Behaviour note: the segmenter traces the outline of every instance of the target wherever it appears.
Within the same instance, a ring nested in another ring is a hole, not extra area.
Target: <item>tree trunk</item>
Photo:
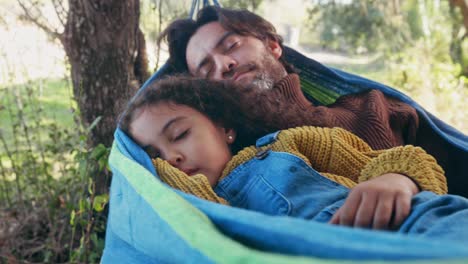
[[[461,75],[468,76],[468,67],[464,59],[464,51],[462,46],[466,36],[467,36],[468,26],[468,4],[466,0],[450,0],[450,11],[452,22],[452,30],[450,48],[450,55],[453,62],[458,63],[462,66],[462,70]],[[459,33],[462,27],[454,9],[457,7],[460,9],[463,21],[463,25],[465,29],[465,33],[461,37]]]
[[[114,131],[116,127],[119,113],[136,90],[148,76],[148,64],[146,55],[144,35],[139,28],[139,19],[140,11],[139,0],[69,0],[69,8],[67,20],[63,34],[60,34],[60,39],[70,62],[74,96],[78,103],[83,124],[89,127],[97,118],[101,119],[90,132],[88,143],[92,146],[96,146],[101,143],[108,147],[112,144]],[[93,171],[96,194],[107,193],[110,176],[108,171]]]
[[[463,17],[463,23],[465,27],[465,28],[468,32],[468,2],[465,0],[451,0],[449,1],[451,5],[456,6],[459,8]]]
[[[69,0],[69,10],[64,32],[60,37],[71,66],[71,76],[73,83],[73,92],[79,106],[82,119],[86,126],[92,124],[97,118],[101,118],[90,134],[90,144],[94,146],[102,142],[106,147],[111,145],[118,115],[134,92],[147,77],[147,64],[144,38],[139,28],[139,17],[140,13],[139,0],[114,1],[110,0]]]

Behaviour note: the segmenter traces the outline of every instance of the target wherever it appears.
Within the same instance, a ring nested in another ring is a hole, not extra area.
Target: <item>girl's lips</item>
[[[198,170],[199,169],[183,169],[182,171],[188,175],[191,176],[195,174]]]

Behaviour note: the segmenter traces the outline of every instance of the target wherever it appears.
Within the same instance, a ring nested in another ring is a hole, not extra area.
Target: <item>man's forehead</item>
[[[219,42],[228,32],[225,28],[223,28],[219,22],[210,22],[200,27],[193,35],[190,39],[187,45],[186,52],[186,61],[190,68],[194,67],[203,60],[205,56],[213,51],[216,47]]]

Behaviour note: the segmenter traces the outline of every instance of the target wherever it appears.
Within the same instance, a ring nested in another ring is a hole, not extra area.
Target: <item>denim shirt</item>
[[[334,213],[343,203],[348,194],[349,189],[321,175],[300,158],[291,153],[273,151],[267,147],[276,140],[278,132],[264,136],[257,141],[256,146],[259,150],[256,157],[237,167],[217,184],[214,191],[221,197],[227,200],[233,206],[261,212],[272,215],[292,216],[324,222],[328,221]]]
[[[321,175],[300,158],[290,153],[273,151],[267,146],[275,141],[279,132],[260,138],[256,144],[258,151],[256,157],[237,167],[217,184],[214,190],[219,196],[225,199],[233,206],[277,216],[290,216],[322,222],[328,222],[336,211],[343,205],[350,189],[343,186]],[[441,240],[456,241],[468,247],[468,199],[454,195],[437,195],[431,192],[423,191],[413,196],[411,204],[411,213],[395,232],[423,237],[429,237]]]

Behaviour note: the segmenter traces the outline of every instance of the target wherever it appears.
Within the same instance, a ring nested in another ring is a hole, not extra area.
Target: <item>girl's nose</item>
[[[180,153],[176,152],[172,152],[166,159],[171,165],[177,168],[180,166],[183,161],[183,157]]]

